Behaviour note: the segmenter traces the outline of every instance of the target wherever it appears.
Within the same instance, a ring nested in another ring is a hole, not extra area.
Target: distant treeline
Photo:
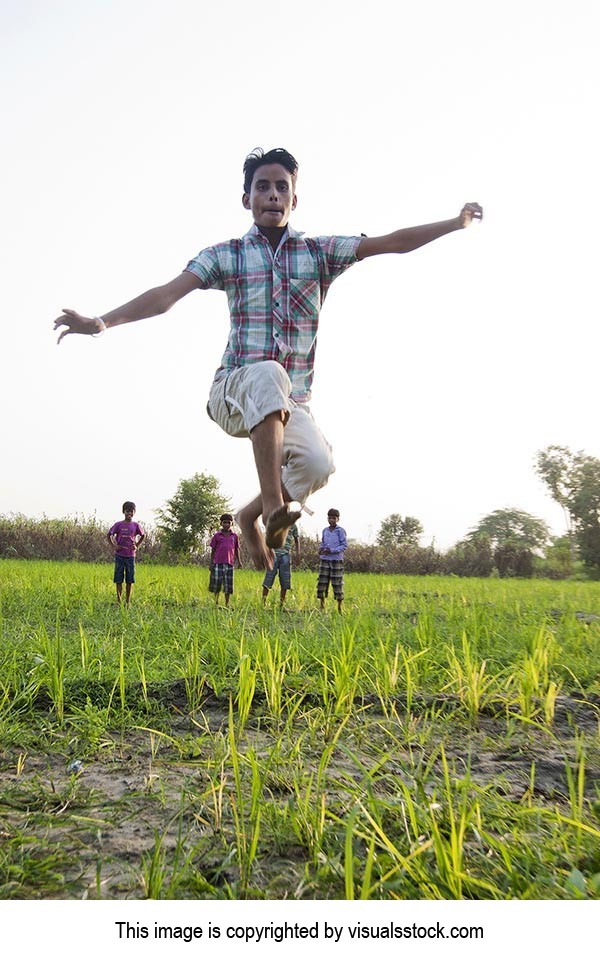
[[[543,558],[523,549],[500,548],[494,551],[487,540],[463,541],[446,552],[417,545],[382,546],[351,542],[345,556],[346,572],[417,575],[498,576],[536,577],[562,579],[578,575],[565,556]],[[33,519],[20,515],[0,516],[0,557],[16,559],[97,562],[109,562],[114,555],[106,536],[109,526],[93,518],[50,519],[45,517]],[[210,552],[206,549],[181,556],[169,551],[162,545],[158,531],[146,528],[146,538],[139,552],[139,561],[143,563],[182,564],[209,566]],[[319,570],[318,538],[303,535],[301,539],[301,556],[300,569]],[[242,561],[245,566],[252,565],[242,545]]]

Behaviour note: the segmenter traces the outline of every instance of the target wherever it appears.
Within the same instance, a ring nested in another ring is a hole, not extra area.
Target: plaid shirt
[[[306,238],[288,226],[275,253],[265,237],[254,224],[242,239],[233,239],[202,250],[185,268],[200,279],[202,289],[220,289],[227,293],[231,324],[229,339],[216,378],[220,378],[232,369],[265,360],[276,360],[285,368],[292,383],[291,398],[297,402],[308,402],[314,371],[314,360],[320,309],[332,281],[356,261],[360,237],[330,236]]]

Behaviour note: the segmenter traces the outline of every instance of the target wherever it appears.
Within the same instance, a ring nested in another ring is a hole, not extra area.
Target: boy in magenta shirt
[[[241,561],[239,551],[239,538],[232,528],[233,518],[231,514],[225,513],[220,516],[221,529],[214,534],[210,542],[211,552],[209,591],[215,594],[215,604],[218,605],[220,590],[224,589],[225,599],[225,605],[229,607],[229,600],[234,590],[234,563],[241,567]]]
[[[120,604],[124,577],[126,585],[126,603],[129,604],[132,590],[132,586],[135,581],[135,560],[137,549],[145,538],[145,534],[142,528],[138,523],[133,521],[133,517],[136,511],[136,505],[130,501],[125,501],[122,507],[124,519],[113,524],[107,535],[108,541],[115,551],[114,582],[116,586],[117,600]]]

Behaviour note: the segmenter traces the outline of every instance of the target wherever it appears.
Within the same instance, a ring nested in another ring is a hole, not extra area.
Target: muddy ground
[[[167,718],[160,728],[163,737],[140,728],[109,735],[93,755],[80,759],[60,753],[30,753],[23,747],[0,749],[0,845],[7,849],[17,841],[21,867],[14,852],[14,893],[7,878],[1,897],[49,898],[136,898],[145,897],[144,860],[162,834],[164,854],[174,856],[183,836],[187,846],[200,847],[207,897],[220,896],[210,891],[235,882],[236,868],[224,862],[222,848],[214,848],[214,842],[227,828],[219,828],[207,774],[206,748],[194,750],[195,739],[200,733],[225,736],[228,728],[228,704],[208,695],[200,715],[188,713],[183,683],[176,682],[153,696],[164,703]],[[558,697],[552,730],[522,725],[507,732],[507,719],[483,716],[469,726],[452,720],[443,737],[448,759],[457,776],[469,769],[473,782],[511,800],[545,806],[568,801],[567,764],[574,764],[577,739],[598,737],[600,722],[600,698]],[[265,881],[274,876],[281,882],[278,897],[320,897],[299,891],[297,869],[307,861],[302,848],[270,849],[261,874]],[[360,779],[360,767],[337,748],[331,761],[332,795],[340,797],[338,776]],[[373,785],[381,797],[393,791],[389,780],[396,774],[410,775],[410,749],[393,763],[389,763]],[[359,713],[362,725],[371,731],[384,721],[376,703],[364,698]],[[243,740],[259,752],[266,751],[270,733],[249,725]],[[591,793],[600,783],[600,759],[589,756],[586,768],[586,791]],[[291,794],[292,789],[275,773],[265,787],[275,799]],[[438,704],[441,716],[454,705],[451,697],[429,698],[426,705]],[[370,741],[364,763],[371,765],[377,758]],[[418,714],[418,700],[412,714]]]

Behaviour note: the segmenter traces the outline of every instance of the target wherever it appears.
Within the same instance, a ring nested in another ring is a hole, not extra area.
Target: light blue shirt
[[[320,558],[327,560],[341,560],[348,545],[346,532],[341,526],[337,525],[332,530],[329,526],[323,529],[320,550]],[[330,549],[329,553],[322,553],[323,548]]]

